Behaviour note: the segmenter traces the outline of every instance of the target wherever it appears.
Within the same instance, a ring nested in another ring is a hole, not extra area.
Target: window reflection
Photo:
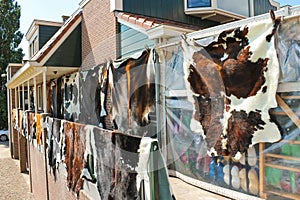
[[[190,0],[186,1],[188,2],[188,8],[204,7],[211,7],[211,0]]]

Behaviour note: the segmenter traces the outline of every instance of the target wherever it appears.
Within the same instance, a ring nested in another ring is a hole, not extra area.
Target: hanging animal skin
[[[154,110],[155,85],[154,55],[154,51],[147,49],[141,53],[138,57],[134,57],[114,62],[112,67],[109,68],[109,85],[111,90],[112,100],[112,118],[115,122],[119,131],[131,134],[144,134],[140,127],[146,127],[151,123],[149,113]]]
[[[219,34],[214,41],[205,46],[200,46],[196,40],[184,38],[181,43],[184,59],[184,67],[185,71],[187,88],[191,90],[188,93],[188,99],[194,106],[194,111],[190,126],[191,130],[202,135],[205,138],[209,156],[215,156],[220,155],[227,156],[231,156],[238,160],[240,159],[242,154],[251,146],[260,142],[277,142],[281,137],[280,133],[275,123],[271,122],[270,117],[268,112],[270,108],[278,106],[275,98],[278,82],[279,68],[273,41],[272,37],[280,21],[273,16],[273,20],[264,20],[247,26],[225,31]]]

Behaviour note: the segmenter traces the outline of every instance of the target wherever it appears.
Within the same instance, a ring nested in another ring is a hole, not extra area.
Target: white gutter
[[[194,31],[195,30],[178,27],[175,27],[166,25],[159,25],[157,26],[147,30],[146,33],[151,41],[152,39],[165,38],[169,38],[181,35],[184,33],[190,33]]]
[[[90,0],[83,0],[80,2],[79,3],[80,8],[82,8],[88,3],[89,3]]]
[[[17,72],[7,83],[6,85],[8,89],[10,89],[14,88],[23,83],[42,73],[42,68],[37,66],[37,62],[27,61],[24,66],[19,70]]]

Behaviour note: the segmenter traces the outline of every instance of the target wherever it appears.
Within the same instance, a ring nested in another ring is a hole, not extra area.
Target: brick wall
[[[117,26],[116,19],[114,15],[110,10],[110,0],[91,0],[88,4],[83,7],[82,16],[83,16],[82,25],[82,68],[87,69],[94,66],[102,63],[106,60],[110,59],[115,60],[117,56],[116,43],[117,45],[116,34]]]

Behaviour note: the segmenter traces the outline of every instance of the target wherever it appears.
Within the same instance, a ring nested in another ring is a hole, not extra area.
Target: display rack
[[[300,174],[300,157],[292,155],[284,155],[279,151],[263,153],[265,151],[267,144],[261,142],[259,145],[260,152],[260,156],[259,160],[260,164],[260,197],[268,199],[269,198],[274,197],[293,199],[300,199],[299,187],[296,192],[292,192],[283,190],[278,188],[269,186],[266,180],[266,168],[269,167],[275,169],[284,171],[287,173],[293,173]],[[300,102],[300,82],[294,82],[292,83],[283,83],[279,85],[276,97],[278,104],[278,109],[270,112],[270,114],[279,118],[287,118],[287,116],[291,123],[289,124],[293,126],[297,129],[300,129],[300,118],[299,120],[300,112],[299,108]],[[300,145],[300,141],[296,139],[283,139],[278,142],[278,148],[281,148],[283,144],[294,145]],[[297,103],[294,105],[288,105],[287,101],[292,101]],[[298,180],[296,179],[296,185]],[[292,182],[292,180],[289,181]]]

